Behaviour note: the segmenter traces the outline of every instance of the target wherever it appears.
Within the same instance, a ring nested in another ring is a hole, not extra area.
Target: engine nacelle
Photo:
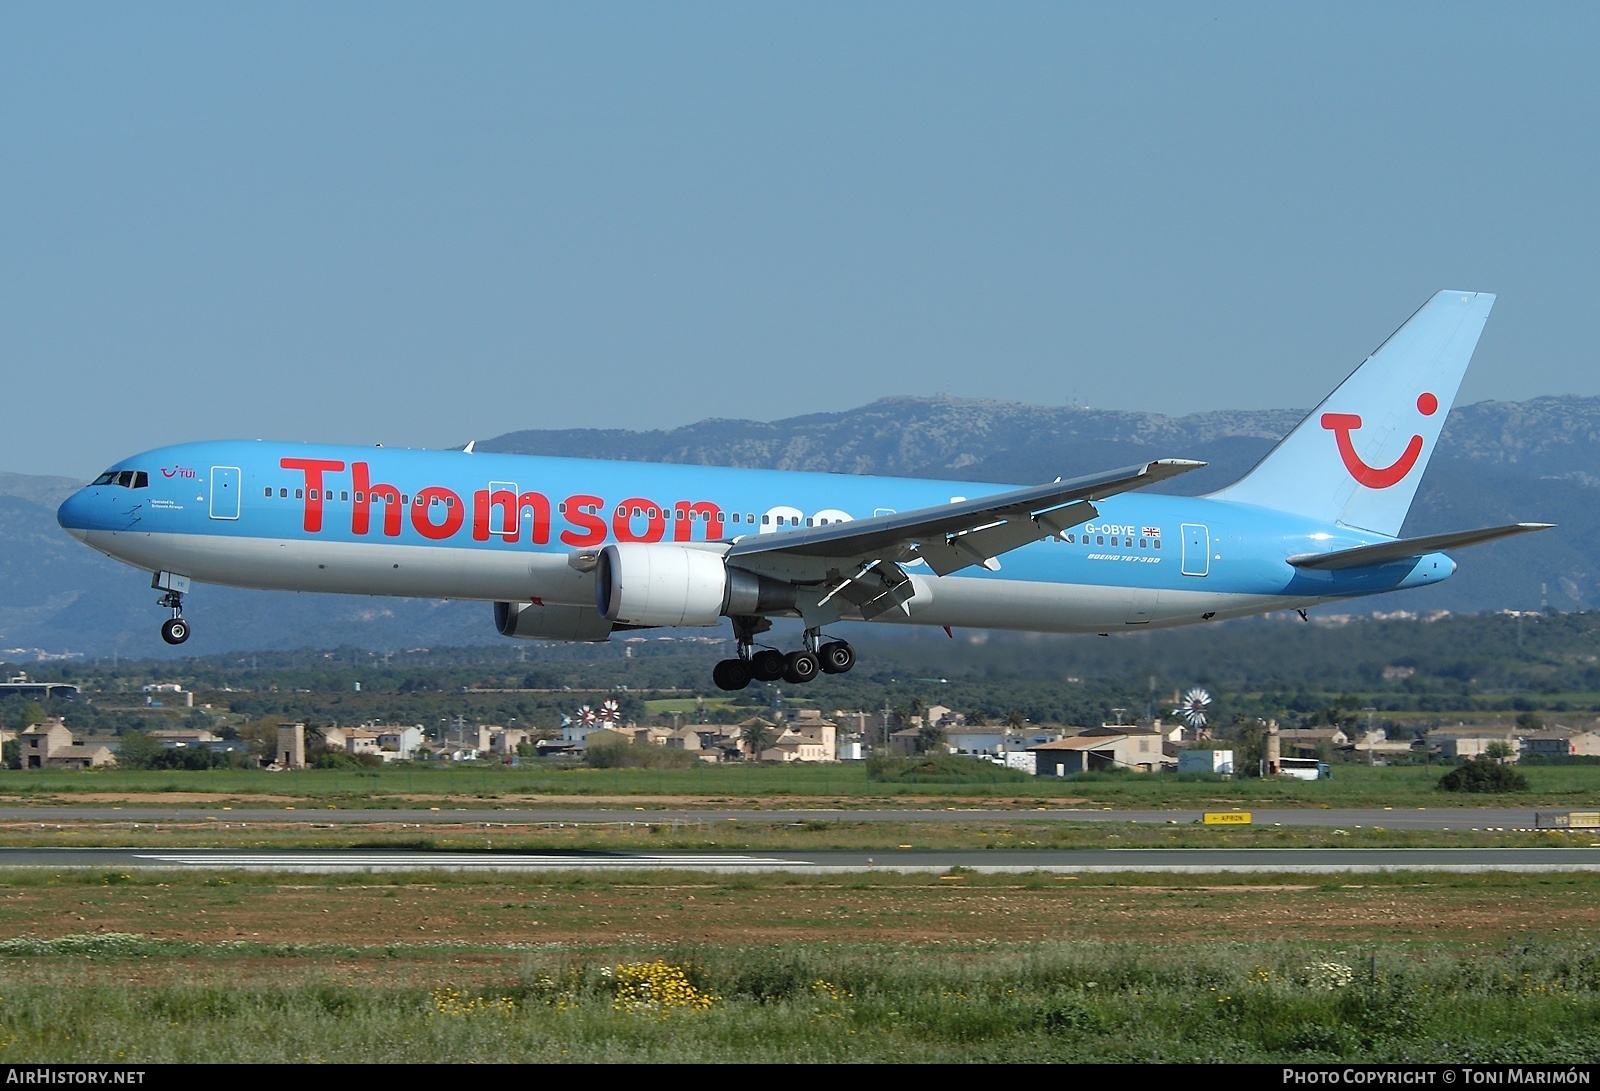
[[[602,549],[595,568],[597,612],[611,623],[641,626],[708,626],[717,624],[721,616],[792,612],[796,599],[794,586],[737,569],[729,569],[721,552],[666,543],[618,543]]]
[[[613,624],[600,616],[595,610],[583,606],[553,605],[546,606],[528,603],[494,602],[494,621],[500,635],[514,638],[574,642],[606,642],[613,629]]]

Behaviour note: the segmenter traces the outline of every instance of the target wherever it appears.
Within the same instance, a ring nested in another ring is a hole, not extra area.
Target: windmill
[[[618,702],[614,699],[608,698],[602,703],[599,719],[606,725],[614,725],[619,718],[620,710]]]
[[[596,716],[593,710],[587,705],[582,705],[578,714],[580,723],[586,728],[592,728],[596,721]]]
[[[1187,727],[1198,734],[1207,725],[1207,710],[1212,702],[1212,696],[1203,688],[1195,687],[1184,694],[1173,712],[1181,717]]]

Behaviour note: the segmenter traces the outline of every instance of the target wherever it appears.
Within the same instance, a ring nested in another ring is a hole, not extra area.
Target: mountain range
[[[1305,415],[1293,410],[1207,412],[1182,417],[944,397],[899,397],[845,411],[768,421],[713,419],[659,432],[583,429],[518,431],[476,443],[482,451],[1030,484],[1169,456],[1204,460],[1207,466],[1156,488],[1191,495],[1216,489],[1242,475]],[[1482,402],[1452,411],[1404,531],[1423,534],[1526,520],[1558,523],[1556,530],[1460,552],[1457,576],[1437,587],[1362,600],[1337,612],[1409,610],[1586,609],[1598,604],[1600,544],[1600,397],[1553,396],[1522,402]],[[22,661],[43,652],[149,656],[169,652],[155,631],[162,616],[144,575],[80,546],[57,527],[53,510],[81,481],[0,473],[0,659]],[[349,645],[380,650],[496,641],[487,604],[258,592],[206,587],[189,596],[187,611],[196,636],[176,654]]]

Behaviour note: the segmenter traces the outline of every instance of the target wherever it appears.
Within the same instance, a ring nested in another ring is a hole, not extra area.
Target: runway
[[[167,869],[302,873],[644,871],[677,871],[729,874],[783,872],[806,874],[894,872],[899,873],[943,873],[958,868],[977,873],[1283,873],[1301,874],[1406,871],[1429,872],[1551,872],[1600,870],[1600,847],[1553,846],[1549,848],[1154,849],[1026,850],[937,850],[749,852],[433,852],[370,849],[276,850],[104,848],[0,848],[0,871],[22,868]]]
[[[732,808],[713,809],[622,807],[379,809],[344,809],[301,807],[248,807],[46,806],[0,807],[0,823],[35,823],[42,825],[71,822],[112,823],[254,823],[328,825],[372,824],[393,825],[467,824],[525,826],[598,823],[701,824],[733,821],[770,824],[813,822],[866,823],[958,823],[1047,822],[1179,825],[1200,823],[1202,810],[1119,810],[1057,807],[1029,809],[965,808],[918,809]],[[1480,830],[1536,829],[1536,812],[1530,809],[1472,808],[1387,808],[1343,809],[1279,808],[1252,810],[1253,825],[1353,828]]]

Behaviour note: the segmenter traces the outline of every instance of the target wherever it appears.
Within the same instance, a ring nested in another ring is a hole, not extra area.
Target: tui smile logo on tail
[[[1352,432],[1363,425],[1360,414],[1326,413],[1319,420],[1323,428],[1334,432],[1338,449],[1345,466],[1351,475],[1360,484],[1371,489],[1386,489],[1401,481],[1415,466],[1424,446],[1423,436],[1413,434],[1399,458],[1387,467],[1374,467],[1367,464],[1355,449]],[[1438,399],[1431,393],[1425,392],[1417,398],[1417,409],[1423,416],[1431,416],[1439,409]]]

